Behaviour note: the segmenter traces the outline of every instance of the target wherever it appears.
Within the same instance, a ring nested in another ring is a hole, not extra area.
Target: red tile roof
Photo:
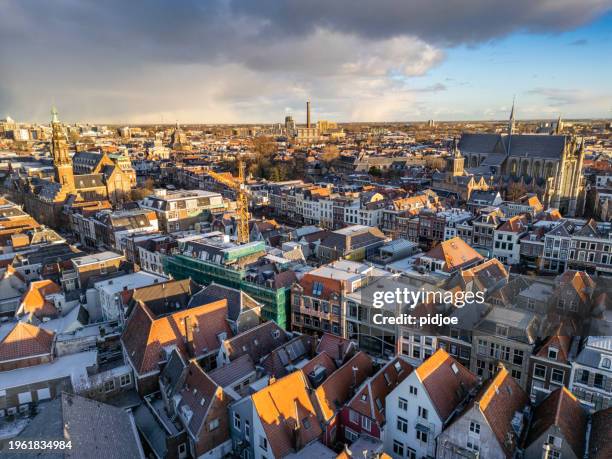
[[[563,387],[554,391],[544,400],[538,405],[534,412],[530,426],[529,434],[526,441],[526,447],[539,439],[551,426],[557,426],[565,439],[572,449],[576,457],[580,458],[584,456],[585,440],[585,436],[588,418],[586,413],[579,401],[567,388]]]
[[[315,394],[322,412],[323,418],[326,422],[330,421],[333,417],[344,405],[350,399],[352,389],[357,389],[373,372],[373,360],[366,354],[360,351],[331,375],[315,390]]]
[[[299,285],[303,288],[303,294],[307,296],[313,296],[313,287],[316,282],[322,285],[322,290],[317,297],[328,301],[333,294],[340,295],[343,289],[341,280],[309,274],[308,273],[299,281]]]
[[[159,361],[163,359],[163,349],[175,346],[186,356],[191,353],[186,343],[187,326],[191,328],[192,337],[192,347],[195,356],[200,356],[214,351],[220,347],[220,335],[224,333],[228,337],[232,337],[232,332],[227,321],[227,303],[225,299],[215,302],[184,310],[156,318],[146,305],[138,302],[129,318],[121,339],[127,354],[134,367],[139,374],[143,374],[159,370],[158,365]]]
[[[597,412],[592,415],[592,427],[589,439],[589,459],[609,459],[612,455],[612,430],[610,427],[612,424],[612,407]]]
[[[344,361],[345,357],[352,354],[355,350],[355,347],[351,341],[336,335],[328,333],[324,333],[316,349],[316,353],[325,352],[336,361]]]
[[[379,425],[383,425],[385,421],[385,402],[386,396],[408,376],[412,373],[413,369],[411,365],[401,358],[396,358],[385,365],[371,378],[366,382],[362,389],[358,391],[348,405],[351,409],[376,421]]]
[[[53,349],[54,333],[24,322],[18,322],[15,326],[4,338],[0,343],[0,361],[15,360],[42,355],[51,354]]]
[[[442,349],[438,349],[435,353],[422,363],[416,370],[416,374],[428,393],[429,397],[439,416],[443,421],[447,420],[455,409],[468,393],[472,389],[477,385],[478,381],[477,377]]]

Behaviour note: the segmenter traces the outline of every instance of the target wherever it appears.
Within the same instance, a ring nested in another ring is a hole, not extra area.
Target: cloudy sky
[[[612,117],[612,0],[95,0],[0,0],[0,117],[7,115],[21,121],[48,121],[50,105],[56,104],[63,120],[87,122],[149,123],[170,122],[234,123],[278,122],[291,113],[298,123],[304,120],[304,100],[312,99],[313,118],[341,121],[384,121],[484,119],[506,119],[514,95],[517,99],[518,118]]]

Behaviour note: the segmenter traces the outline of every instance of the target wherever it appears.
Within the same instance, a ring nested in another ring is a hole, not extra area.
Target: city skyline
[[[502,120],[508,117],[513,96],[517,98],[516,119],[609,118],[612,100],[608,82],[612,65],[605,57],[611,50],[612,15],[607,1],[562,2],[501,6],[475,1],[463,6],[431,1],[426,6],[391,0],[349,9],[343,2],[284,2],[281,7],[272,2],[258,2],[257,9],[242,1],[154,3],[137,3],[113,7],[112,3],[67,2],[7,2],[0,23],[0,54],[3,60],[3,80],[0,84],[0,115],[25,121],[48,122],[50,105],[58,105],[64,121],[142,124],[180,122],[185,124],[258,123],[280,122],[289,113],[299,123],[305,123],[304,100],[313,100],[313,120],[326,119],[343,122]]]

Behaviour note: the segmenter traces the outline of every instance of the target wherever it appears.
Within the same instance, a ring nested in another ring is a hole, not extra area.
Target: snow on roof
[[[86,368],[95,366],[97,362],[97,351],[88,351],[56,358],[53,362],[4,372],[3,371],[0,380],[0,390],[4,390],[21,386],[34,384],[47,381],[70,377],[73,384],[87,380],[88,376]]]

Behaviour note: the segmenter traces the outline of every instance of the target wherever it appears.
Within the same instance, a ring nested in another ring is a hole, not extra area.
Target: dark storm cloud
[[[421,88],[395,81],[425,74],[445,58],[444,46],[463,44],[474,45],[519,31],[557,32],[581,25],[601,13],[610,0],[541,0],[537,1],[445,0],[173,0],[0,0],[0,111],[25,119],[47,119],[49,104],[57,103],[71,119],[132,119],[189,118],[259,120],[277,112],[302,106],[303,99],[316,92],[322,112],[341,114],[345,119],[368,116],[375,112],[381,118],[416,103],[411,94],[445,91],[442,84]],[[358,96],[362,102],[358,107],[353,102]]]
[[[376,39],[405,34],[415,35],[426,41],[448,45],[476,43],[504,36],[517,30],[558,32],[581,25],[610,8],[610,0],[515,0],[511,1],[497,0],[377,0],[373,2],[368,0],[257,0],[230,0],[231,5],[234,11],[267,21],[266,32],[275,36],[308,34],[319,26]]]

